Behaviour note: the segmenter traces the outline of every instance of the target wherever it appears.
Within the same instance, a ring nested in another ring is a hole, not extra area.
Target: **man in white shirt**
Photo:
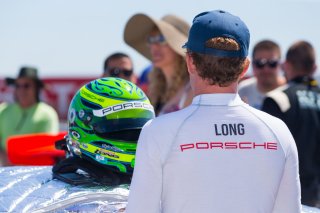
[[[140,136],[137,149],[134,173],[126,213],[158,212],[182,213],[207,212],[244,212],[248,213],[265,212],[297,213],[301,211],[300,196],[300,185],[298,171],[298,159],[296,146],[292,136],[287,127],[282,121],[263,112],[255,109],[244,103],[237,93],[238,80],[244,75],[249,65],[248,54],[250,35],[247,27],[240,18],[224,11],[212,11],[201,13],[194,18],[187,43],[183,46],[187,49],[186,59],[192,88],[195,96],[191,105],[182,110],[158,117],[145,125]]]
[[[239,85],[239,94],[243,101],[247,103],[251,106],[257,109],[261,109],[262,103],[265,97],[265,94],[282,85],[286,83],[284,76],[280,75],[280,61],[281,53],[279,45],[273,41],[269,40],[262,40],[255,45],[253,49],[252,56],[252,65],[253,77],[242,81]]]

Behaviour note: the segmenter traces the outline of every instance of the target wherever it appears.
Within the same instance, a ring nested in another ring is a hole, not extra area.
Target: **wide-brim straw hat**
[[[15,84],[16,80],[20,78],[27,78],[31,79],[41,88],[45,87],[43,81],[39,79],[38,74],[38,70],[36,68],[32,67],[22,67],[19,71],[17,78],[11,78],[9,77],[5,78],[5,80],[8,85],[12,85]]]
[[[169,46],[177,53],[182,56],[185,56],[185,51],[182,47],[187,40],[189,32],[190,26],[187,22],[178,17],[174,15],[165,15],[162,19],[158,20],[154,19],[147,15],[143,14],[136,14],[130,18],[126,24],[124,32],[124,39],[126,43],[135,49],[144,56],[151,61],[151,56],[150,51],[147,45],[147,37],[156,26],[165,38]]]

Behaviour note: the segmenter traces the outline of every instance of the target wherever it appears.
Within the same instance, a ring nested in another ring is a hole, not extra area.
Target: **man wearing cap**
[[[191,105],[185,109],[156,118],[145,125],[140,135],[137,149],[134,173],[126,213],[137,212],[244,212],[248,213],[265,212],[298,213],[301,209],[300,196],[300,186],[298,170],[298,158],[296,146],[293,138],[287,127],[281,120],[253,108],[243,102],[237,93],[238,81],[245,73],[249,66],[248,53],[250,35],[247,27],[240,18],[224,11],[213,11],[201,13],[194,18],[187,42],[184,46],[187,50],[186,58],[192,88],[195,96]]]
[[[30,67],[22,67],[16,79],[6,78],[7,84],[14,85],[14,95],[15,103],[2,103],[0,106],[0,157],[0,166],[2,158],[2,165],[8,164],[6,157],[6,146],[7,138],[14,135],[34,133],[41,133],[45,132],[50,133],[57,133],[59,130],[59,122],[57,113],[52,107],[40,101],[40,92],[44,85],[42,81],[38,78],[37,69]]]

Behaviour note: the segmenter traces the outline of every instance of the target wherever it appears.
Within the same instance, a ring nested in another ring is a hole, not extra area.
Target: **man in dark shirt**
[[[286,123],[292,134],[296,142],[299,156],[299,166],[301,183],[302,199],[302,204],[313,206],[319,206],[318,187],[319,189],[320,149],[320,89],[312,76],[316,70],[315,53],[314,49],[311,44],[305,41],[298,41],[291,46],[287,52],[285,61],[282,67],[289,84],[268,93],[266,98],[263,103],[262,110],[281,119]]]

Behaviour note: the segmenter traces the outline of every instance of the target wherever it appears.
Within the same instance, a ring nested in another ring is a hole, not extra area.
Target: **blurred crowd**
[[[317,69],[315,51],[310,41],[297,41],[291,45],[282,58],[282,51],[276,41],[266,39],[254,44],[250,65],[252,73],[243,77],[239,85],[238,92],[242,100],[253,107],[266,112],[279,118],[286,123],[294,138],[298,148],[301,184],[302,188],[302,203],[311,206],[319,205],[318,195],[319,191],[320,151],[320,90],[314,76]],[[159,20],[145,14],[136,14],[127,21],[124,31],[124,41],[139,53],[150,60],[150,64],[146,64],[146,68],[138,75],[134,68],[134,63],[128,54],[121,52],[116,52],[108,56],[103,64],[103,72],[100,77],[116,77],[124,79],[138,85],[148,96],[157,116],[183,109],[192,103],[193,93],[185,59],[185,51],[182,47],[187,39],[190,27],[188,22],[172,14],[167,15]],[[16,135],[36,133],[48,133],[55,134],[59,132],[59,120],[56,111],[49,105],[40,100],[39,95],[41,91],[45,86],[38,76],[38,70],[33,67],[22,67],[15,79],[6,78],[7,86],[14,86],[14,103],[1,103],[0,108],[0,165],[10,165],[6,156],[8,138]]]

